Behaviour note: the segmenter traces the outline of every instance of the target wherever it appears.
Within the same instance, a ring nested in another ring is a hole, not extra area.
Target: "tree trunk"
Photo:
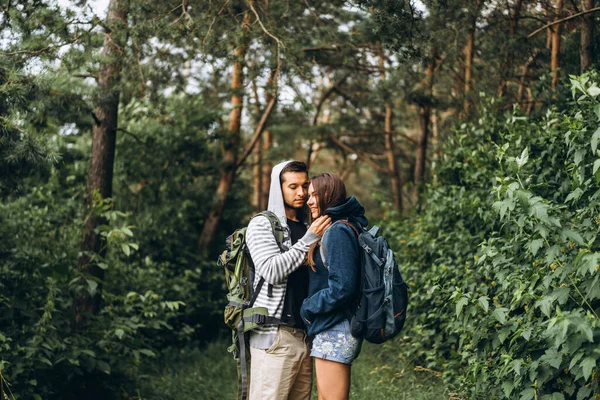
[[[257,211],[267,210],[270,188],[272,164],[269,159],[268,155],[272,146],[273,139],[272,134],[267,127],[263,133],[262,143],[257,143],[255,151],[259,152],[261,157],[261,161],[260,165],[256,166],[254,170],[255,184],[255,196],[257,203]],[[278,72],[276,69],[272,69],[267,82],[266,93],[266,104],[268,105],[274,98],[273,92],[276,88]],[[260,180],[260,189],[257,188],[258,184],[256,180]]]
[[[388,166],[387,166],[392,192],[392,199],[393,209],[397,211],[402,211],[402,197],[400,181],[398,172],[396,156],[394,151],[393,132],[392,122],[393,114],[391,101],[388,99],[385,106],[385,124],[384,128],[385,134],[385,150]],[[378,43],[380,77],[382,81],[386,81],[385,61],[383,47]]]
[[[262,194],[264,189],[263,186],[262,163],[263,163],[262,156],[263,147],[260,143],[255,146],[254,151],[253,179],[253,188],[254,188],[252,200],[252,204],[256,212],[261,211],[261,202]]]
[[[215,202],[206,219],[199,241],[199,248],[201,252],[206,252],[209,250],[221,217],[235,176],[238,152],[240,144],[240,139],[241,121],[243,102],[243,75],[244,61],[247,48],[246,40],[243,36],[234,51],[234,57],[231,88],[233,93],[231,101],[232,105],[227,137],[224,140],[224,145],[222,165],[219,169],[221,175],[216,195]],[[245,19],[251,14],[247,11]]]
[[[273,143],[272,133],[267,129],[263,134],[263,154],[262,177],[262,184],[263,190],[261,194],[260,206],[259,209],[261,210],[265,210],[267,209],[270,190],[271,180],[271,173],[273,166],[272,162],[267,155],[269,153]]]
[[[472,81],[472,68],[474,51],[475,29],[475,22],[476,18],[473,18],[472,23],[469,29],[467,36],[467,43],[464,50],[465,62],[464,94],[464,101],[463,110],[465,115],[469,114],[470,108],[470,101],[469,97],[471,89]]]
[[[552,27],[552,37],[551,60],[552,84],[553,91],[555,90],[559,80],[559,74],[558,70],[560,66],[560,54],[561,36],[560,38],[562,24],[558,23]],[[555,15],[555,20],[559,20],[561,17],[563,6],[563,0],[556,0]]]
[[[581,22],[580,53],[580,58],[581,70],[582,72],[589,68],[592,64],[592,49],[594,38],[595,19],[593,13],[589,13],[584,16]],[[582,0],[583,10],[584,11],[594,8],[594,0]]]
[[[433,51],[427,62],[425,85],[427,96],[426,103],[422,105],[420,112],[420,127],[421,129],[419,137],[415,163],[414,176],[414,183],[420,193],[420,185],[425,179],[425,170],[427,150],[429,134],[429,128],[431,112],[433,80],[433,77],[436,65],[436,55]]]
[[[535,48],[532,54],[524,64],[522,68],[520,80],[518,89],[517,94],[517,103],[521,103],[523,100],[526,88],[525,83],[527,79],[528,72],[531,65],[535,60],[539,54],[541,50],[539,48]]]
[[[100,216],[91,214],[95,193],[103,199],[112,198],[112,184],[116,144],[116,136],[118,121],[118,110],[120,94],[119,86],[123,61],[122,57],[127,40],[127,17],[129,6],[129,0],[111,0],[108,9],[102,54],[104,61],[101,65],[98,77],[98,89],[99,95],[94,114],[95,123],[92,128],[92,138],[91,163],[88,176],[87,195],[87,208],[89,215],[84,224],[81,248],[81,255],[78,261],[79,270],[84,276],[84,287],[88,281],[94,281],[98,284],[94,295],[77,293],[73,301],[71,326],[73,330],[80,330],[84,328],[85,314],[100,312],[102,284],[104,276],[104,270],[97,265],[98,259],[104,256],[106,251],[104,239],[95,230],[102,224],[107,223]]]
[[[514,57],[514,51],[513,49],[517,31],[520,13],[522,5],[522,0],[516,0],[512,13],[510,27],[510,33],[508,46],[506,55],[503,61],[500,72],[501,76],[501,81],[497,93],[502,96],[506,95],[508,79],[512,74],[512,61]]]

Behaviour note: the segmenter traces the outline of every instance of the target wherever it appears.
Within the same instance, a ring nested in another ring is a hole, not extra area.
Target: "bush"
[[[525,117],[516,109],[506,117],[493,111],[493,99],[482,110],[478,121],[460,126],[445,148],[444,157],[436,171],[437,183],[429,188],[426,212],[405,222],[393,217],[389,222],[391,242],[399,249],[397,255],[412,288],[409,356],[431,368],[441,370],[448,381],[461,386],[464,393],[472,398],[583,399],[600,395],[600,375],[596,366],[600,353],[596,344],[600,337],[600,293],[598,265],[600,245],[596,239],[600,230],[600,155],[598,151],[600,110],[598,73],[588,73],[571,81],[573,100],[561,108],[559,103],[540,117]]]

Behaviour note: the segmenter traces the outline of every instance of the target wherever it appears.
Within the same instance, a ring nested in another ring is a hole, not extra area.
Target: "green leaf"
[[[512,368],[516,375],[521,375],[521,370],[522,360],[520,359],[516,359],[518,360],[513,360],[511,364],[512,364]]]
[[[122,229],[121,227],[121,231],[128,236],[132,237],[133,236],[133,232],[128,228],[127,227],[123,227]]]
[[[596,359],[591,357],[587,357],[582,361],[580,365],[583,371],[584,379],[587,381],[591,375],[593,369],[595,368],[596,364]]]
[[[563,394],[558,392],[554,392],[551,397],[551,400],[565,400],[565,398]]]
[[[573,368],[582,357],[584,354],[584,353],[580,351],[581,352],[576,353],[572,358],[569,365],[569,370],[573,369]]]
[[[111,371],[110,365],[103,361],[99,360],[98,359],[96,367],[99,371],[103,372],[108,375],[110,375]]]
[[[152,350],[146,349],[141,349],[140,348],[139,353],[150,357],[155,357],[156,355]]]
[[[126,256],[129,256],[130,254],[130,249],[128,245],[126,244],[121,244],[121,247]]]
[[[593,154],[596,154],[596,151],[598,147],[598,143],[600,139],[600,126],[594,133],[592,136],[591,141],[591,146]]]
[[[97,282],[93,280],[88,278],[87,281],[88,287],[88,291],[91,296],[93,296],[95,295],[97,290],[98,284]]]
[[[589,396],[592,394],[592,388],[590,387],[585,386],[580,388],[577,394],[577,399],[575,400],[586,400],[590,398]]]
[[[39,360],[44,363],[50,366],[53,366],[52,362],[47,358],[45,357],[39,357]]]
[[[552,304],[555,300],[556,299],[552,296],[545,296],[535,302],[535,306],[540,308],[539,309],[543,312],[542,313],[548,317],[550,317]]]
[[[559,369],[562,362],[562,354],[558,352],[554,349],[547,349],[544,355],[541,356],[540,359],[541,362],[547,365],[549,365],[556,369]]]
[[[516,383],[512,380],[507,380],[502,383],[502,388],[505,394],[506,398],[510,398],[510,396],[514,388],[515,384]]]
[[[591,326],[590,326],[588,321],[586,321],[579,324],[578,325],[578,330],[582,333],[583,333],[586,338],[589,342],[593,342],[593,331]]]
[[[519,169],[527,163],[529,158],[529,152],[527,147],[525,148],[524,148],[520,156],[515,159],[516,162]]]
[[[543,239],[535,239],[528,243],[528,246],[530,251],[533,256],[535,256],[541,247],[543,245],[544,241]]]
[[[588,88],[587,92],[590,96],[595,98],[596,97],[600,94],[600,89],[595,83],[590,87]]]
[[[462,310],[466,304],[468,304],[469,299],[466,297],[462,297],[457,301],[456,306],[456,314],[457,318],[461,314]]]
[[[574,157],[574,161],[575,165],[579,166],[583,160],[586,152],[582,149],[576,151]]]
[[[600,167],[600,159],[598,159],[594,162],[593,169],[593,174],[594,176]]]
[[[566,238],[570,239],[574,242],[580,246],[585,246],[585,242],[583,238],[578,232],[568,229],[564,229],[563,228],[562,233]]]
[[[478,298],[478,303],[480,306],[484,311],[484,312],[488,312],[489,306],[489,297],[487,296],[482,296]]]
[[[534,388],[528,388],[524,390],[519,394],[521,395],[520,400],[529,400],[534,399],[535,396],[535,392]]]
[[[124,334],[125,333],[123,329],[116,329],[115,331],[115,335],[121,340],[123,338]]]
[[[529,329],[525,329],[521,334],[522,337],[527,341],[529,341],[530,338],[532,333],[532,328],[527,328]]]
[[[506,322],[506,314],[508,310],[509,309],[503,308],[496,308],[491,315],[501,324],[505,324]]]

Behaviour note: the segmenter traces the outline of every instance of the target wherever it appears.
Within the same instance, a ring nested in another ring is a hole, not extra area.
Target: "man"
[[[250,400],[279,399],[310,399],[312,376],[312,367],[305,328],[299,313],[302,303],[308,292],[308,270],[305,264],[305,259],[311,245],[319,241],[323,233],[331,224],[331,217],[325,216],[314,221],[307,230],[305,218],[309,217],[306,212],[307,191],[309,183],[306,163],[295,161],[286,161],[275,166],[272,170],[268,209],[277,215],[285,231],[283,245],[288,249],[282,252],[276,241],[270,222],[266,217],[257,217],[252,219],[247,230],[246,242],[256,270],[254,287],[262,276],[265,280],[253,307],[266,307],[270,316],[281,320],[285,324],[264,326],[253,330],[250,336],[251,367],[250,378]]]

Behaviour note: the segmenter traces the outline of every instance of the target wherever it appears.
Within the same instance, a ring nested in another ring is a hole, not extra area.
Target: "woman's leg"
[[[344,400],[349,398],[350,381],[351,371],[351,365],[323,359],[319,358],[315,358],[315,362],[316,382],[319,400]]]

